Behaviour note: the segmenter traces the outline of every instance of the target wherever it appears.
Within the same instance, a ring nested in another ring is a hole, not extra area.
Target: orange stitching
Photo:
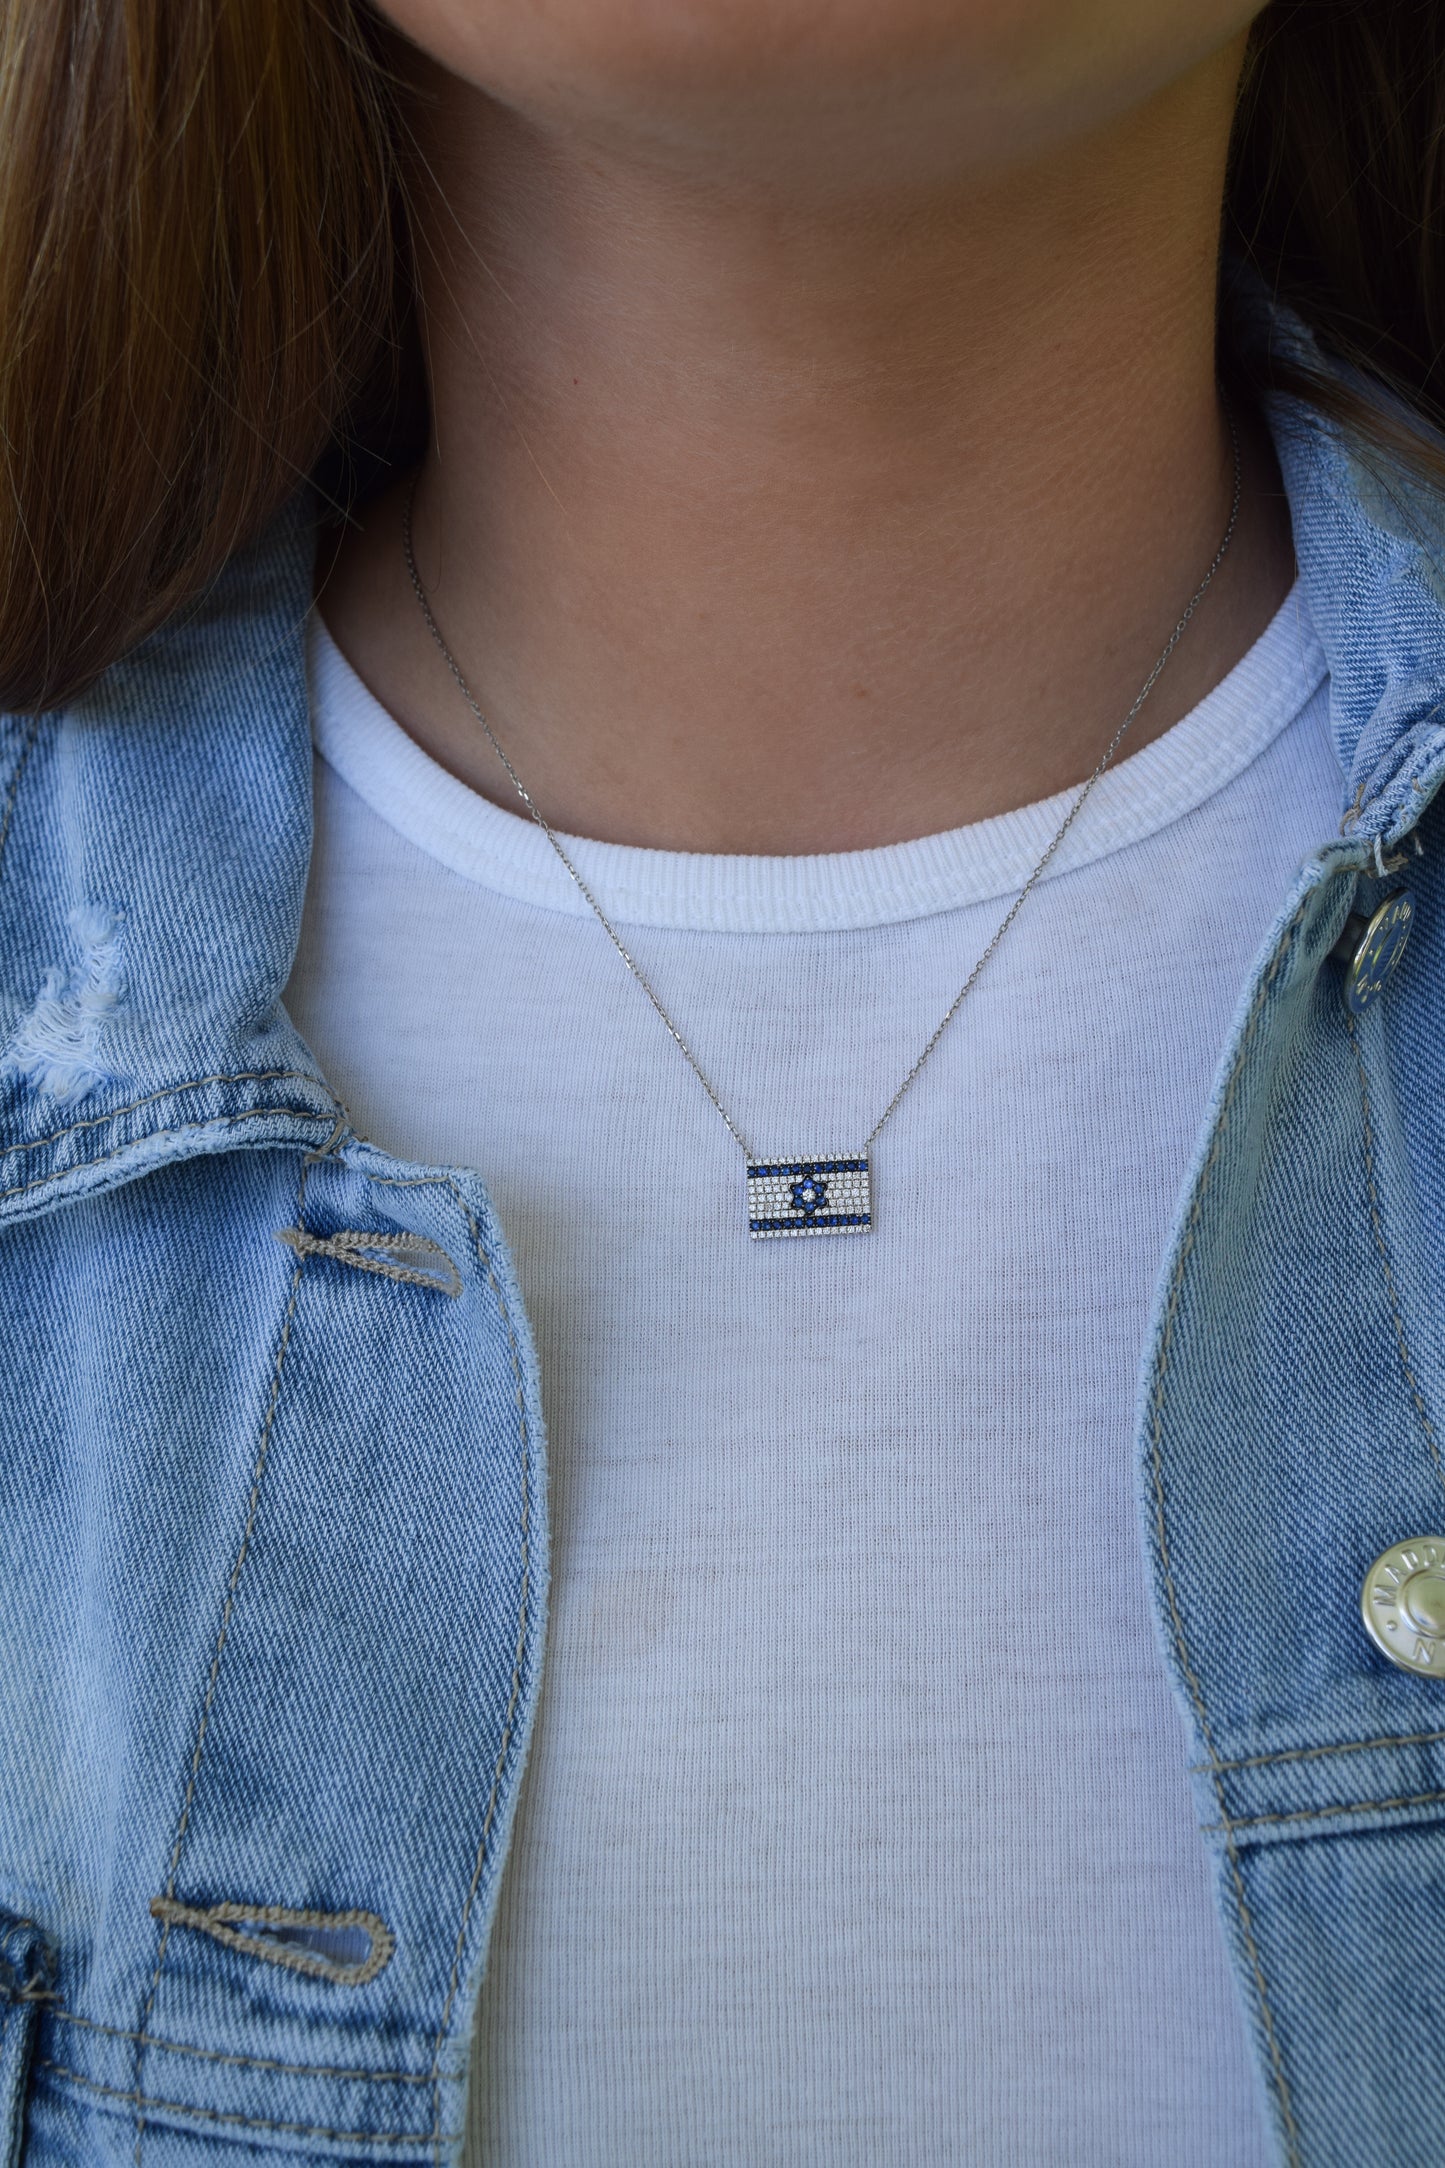
[[[389,1927],[373,1912],[357,1909],[331,1911],[226,1901],[206,1907],[191,1906],[163,1896],[150,1900],[150,1913],[170,1926],[186,1927],[211,1936],[227,1947],[307,1976],[346,1986],[362,1986],[378,1975],[395,1952],[395,1938]],[[246,1922],[267,1926],[361,1927],[366,1931],[370,1945],[366,1959],[353,1964],[328,1958],[321,1951],[242,1931]]]
[[[1165,1378],[1172,1351],[1174,1325],[1185,1269],[1191,1253],[1206,1191],[1212,1178],[1247,1053],[1269,991],[1289,953],[1314,893],[1310,890],[1301,901],[1283,935],[1275,958],[1259,985],[1241,1036],[1212,1141],[1176,1260],[1164,1322],[1152,1410],[1151,1451],[1156,1530],[1177,1656],[1194,1704],[1201,1734],[1210,1754],[1209,1766],[1216,1791],[1244,1942],[1255,1981],[1284,2127],[1289,2168],[1299,2168],[1300,2154],[1291,2101],[1224,1794],[1199,1681],[1189,1661],[1169,1551],[1162,1473],[1162,1414]]]
[[[1261,1824],[1308,1820],[1359,1813],[1379,1812],[1445,1801],[1445,1789],[1413,1795],[1403,1795],[1390,1799],[1338,1804],[1322,1807],[1234,1817],[1228,1826],[1236,1829]],[[1227,1825],[1202,1823],[1201,1828],[1210,1832],[1217,1832]]]
[[[29,1152],[59,1141],[81,1130],[104,1125],[128,1113],[180,1093],[223,1083],[258,1081],[298,1081],[319,1084],[319,1079],[306,1072],[274,1070],[262,1072],[243,1072],[218,1074],[174,1084],[100,1115],[83,1119],[47,1136],[0,1148],[0,1156]]]
[[[100,1155],[96,1159],[78,1164],[0,1191],[0,1201],[60,1182],[73,1174],[86,1172],[128,1152],[137,1152],[145,1144],[222,1127],[246,1120],[286,1116],[314,1122],[323,1118],[315,1109],[279,1106],[256,1108],[151,1132]]]
[[[1386,1247],[1375,1174],[1372,1126],[1368,1082],[1355,1019],[1346,1009],[1346,1026],[1359,1073],[1362,1111],[1362,1137],[1371,1226],[1390,1303],[1400,1365],[1441,1484],[1445,1488],[1445,1466],[1442,1462],[1439,1444],[1411,1363],[1396,1283]]]
[[[1355,824],[1361,813],[1368,782],[1361,781],[1352,804],[1348,807],[1340,823],[1338,833],[1342,836]]]
[[[370,1175],[371,1181],[389,1186],[446,1186],[465,1216],[479,1261],[483,1266],[508,1334],[519,1429],[521,1484],[520,1536],[522,1568],[517,1636],[507,1710],[483,1826],[454,1947],[448,1990],[434,2045],[432,2076],[435,2087],[434,2142],[436,2168],[441,2168],[443,2139],[441,2128],[441,2052],[459,1980],[460,1963],[471,1912],[484,1865],[520,1691],[520,1673],[527,1632],[530,1559],[529,1548],[529,1444],[521,1368],[514,1328],[475,1218],[456,1184],[448,1178],[393,1178]]]
[[[307,1157],[312,1161],[317,1162],[331,1157],[339,1140],[349,1125],[349,1116],[346,1109],[342,1106],[332,1131],[325,1143]]]
[[[1323,1745],[1302,1749],[1286,1750],[1235,1760],[1191,1765],[1191,1773],[1203,1773],[1207,1770],[1230,1771],[1386,1747],[1445,1742],[1445,1729],[1414,1734],[1378,1737],[1366,1740]]]
[[[233,2112],[223,2112],[112,2087],[47,2058],[40,2058],[37,2065],[85,2088],[111,2098],[173,2114],[198,2118],[215,2123],[311,2137],[323,2137],[353,2143],[378,2143],[428,2145],[433,2141],[425,2134],[390,2132],[346,2131],[320,2126],[252,2117]],[[447,2143],[456,2143],[462,2133],[448,2134]]]
[[[276,2059],[229,2053],[105,2024],[57,2006],[50,2014],[59,2021],[113,2038],[136,2041],[165,2051],[229,2066],[266,2070],[297,2078],[317,2077],[376,2084],[395,2083],[430,2085],[433,2081],[430,2072],[380,2071],[325,2065],[300,2065]]]
[[[271,1384],[253,1471],[245,1524],[227,1589],[191,1761],[191,1767],[169,1865],[165,1896],[173,1898],[181,1851],[190,1816],[202,1752],[239,1580],[248,1552],[264,1476],[282,1375],[305,1260],[298,1254],[292,1274],[290,1292],[273,1366]],[[153,1977],[138,2028],[144,2034],[159,1986],[170,1932],[168,1920],[161,1928]],[[303,1157],[297,1193],[296,1222],[301,1226],[309,1166]],[[134,2092],[138,2105],[141,2097],[142,2051],[138,2044],[134,2062]],[[142,2120],[137,2105],[134,2168],[141,2168]]]
[[[326,1240],[309,1234],[303,1229],[286,1227],[275,1231],[275,1238],[299,1254],[325,1256],[362,1271],[458,1299],[463,1291],[462,1277],[447,1252],[426,1237],[406,1232],[390,1233],[344,1228]],[[416,1261],[411,1265],[402,1262],[407,1256]]]

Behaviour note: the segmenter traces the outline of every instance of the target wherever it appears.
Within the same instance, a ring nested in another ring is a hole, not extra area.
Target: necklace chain
[[[1233,492],[1228,521],[1217,550],[1129,710],[1111,738],[1095,768],[1077,792],[1065,816],[932,1033],[866,1137],[860,1151],[866,1155],[923,1068],[1066,837],[1162,673],[1224,559],[1235,533],[1241,501],[1241,454],[1233,412],[1225,402],[1233,459]],[[403,549],[409,578],[428,630],[459,689],[502,764],[514,788],[682,1054],[735,1142],[751,1163],[753,1155],[691,1047],[521,779],[475,697],[441,633],[414,561],[412,519],[416,480],[414,475],[406,497],[403,519]]]

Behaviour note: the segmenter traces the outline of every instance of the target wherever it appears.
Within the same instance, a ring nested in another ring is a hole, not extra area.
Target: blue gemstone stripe
[[[800,1163],[785,1163],[767,1164],[748,1162],[747,1167],[748,1180],[763,1177],[794,1178],[820,1174],[868,1171],[869,1161],[864,1158],[841,1160],[823,1160]]]
[[[770,1232],[784,1229],[801,1232],[839,1227],[871,1226],[871,1214],[819,1214],[808,1217],[801,1216],[782,1218],[751,1219],[749,1225],[752,1232]]]

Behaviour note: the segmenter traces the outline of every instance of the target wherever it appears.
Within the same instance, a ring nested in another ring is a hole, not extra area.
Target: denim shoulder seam
[[[1384,1799],[1337,1803],[1326,1806],[1232,1817],[1228,1823],[1201,1824],[1201,1829],[1209,1833],[1220,1833],[1227,1829],[1238,1829],[1264,1824],[1276,1824],[1386,1811],[1445,1802],[1445,1789]]]
[[[1445,1729],[1318,1745],[1312,1747],[1283,1750],[1254,1756],[1191,1765],[1191,1773],[1199,1774],[1217,1771],[1223,1773],[1296,1761],[1384,1748],[1440,1743],[1445,1740]]]
[[[1302,898],[1257,989],[1237,1047],[1212,1140],[1175,1261],[1165,1314],[1151,1412],[1151,1457],[1156,1531],[1177,1657],[1195,1709],[1218,1801],[1242,1933],[1256,1987],[1284,2129],[1289,2168],[1301,2168],[1298,2134],[1266,1984],[1200,1683],[1190,1661],[1169,1548],[1162,1466],[1162,1422],[1166,1377],[1172,1352],[1174,1327],[1184,1276],[1250,1044],[1274,982],[1292,946],[1313,895],[1312,889]]]
[[[386,2071],[322,2064],[296,2064],[277,2058],[259,2057],[206,2048],[193,2043],[183,2043],[158,2035],[110,2025],[56,2005],[50,2012],[52,2019],[115,2039],[137,2041],[170,2053],[229,2066],[265,2070],[289,2077],[318,2077],[373,2084],[431,2085],[430,2072]]]
[[[350,2143],[379,2144],[431,2145],[430,2135],[404,2132],[340,2130],[324,2126],[253,2117],[238,2112],[209,2109],[184,2102],[171,2101],[106,2084],[47,2058],[40,2058],[37,2066],[86,2089],[136,2107],[149,2107],[161,2112],[198,2118],[213,2123],[309,2137],[321,2137]],[[448,2134],[447,2143],[454,2143],[460,2133]]]
[[[76,1173],[83,1173],[139,1148],[143,1144],[219,1129],[241,1121],[272,1118],[279,1116],[314,1121],[319,1118],[315,1108],[278,1106],[247,1109],[150,1132],[145,1137],[129,1141],[75,1167],[56,1170],[0,1191],[0,1201],[53,1185]]]
[[[310,1073],[279,1069],[256,1072],[220,1073],[175,1083],[105,1113],[78,1121],[45,1136],[4,1146],[3,1155],[24,1153],[43,1148],[89,1128],[100,1127],[129,1113],[174,1095],[219,1084],[259,1081],[295,1081],[315,1084],[318,1080]]]
[[[447,1176],[414,1178],[368,1175],[369,1180],[387,1186],[445,1186],[464,1215],[475,1248],[507,1332],[517,1411],[521,1485],[520,1500],[521,1581],[517,1632],[508,1703],[482,1830],[478,1841],[470,1883],[465,1896],[454,1945],[449,1984],[434,2043],[432,2074],[435,2091],[433,2143],[436,2168],[442,2168],[444,2137],[441,2127],[441,2054],[459,1981],[461,1961],[471,1914],[487,1855],[521,1688],[521,1668],[527,1633],[530,1561],[529,1497],[529,1442],[522,1370],[514,1325],[474,1214],[454,1181]]]

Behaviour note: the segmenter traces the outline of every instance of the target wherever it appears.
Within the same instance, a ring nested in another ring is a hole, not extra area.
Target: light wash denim
[[[310,849],[310,747],[301,647],[313,555],[309,504],[299,501],[213,591],[63,712],[0,727],[0,2165],[204,2168],[273,2157],[442,2164],[458,2157],[471,2023],[537,1694],[547,1585],[544,1449],[535,1361],[511,1263],[475,1175],[397,1163],[357,1136],[279,1004],[297,937]],[[1435,793],[1445,767],[1445,512],[1422,489],[1367,465],[1312,411],[1278,400],[1270,408],[1309,604],[1329,659],[1343,821],[1300,869],[1241,999],[1166,1258],[1139,1390],[1141,1540],[1247,2024],[1282,2161],[1308,2168],[1428,2168],[1445,2161],[1445,1684],[1390,1665],[1360,1625],[1361,1577],[1387,1544],[1445,1530],[1445,914]],[[1347,917],[1409,879],[1419,903],[1411,946],[1379,1000],[1351,1021],[1331,953]],[[1254,299],[1247,337],[1302,337]]]

